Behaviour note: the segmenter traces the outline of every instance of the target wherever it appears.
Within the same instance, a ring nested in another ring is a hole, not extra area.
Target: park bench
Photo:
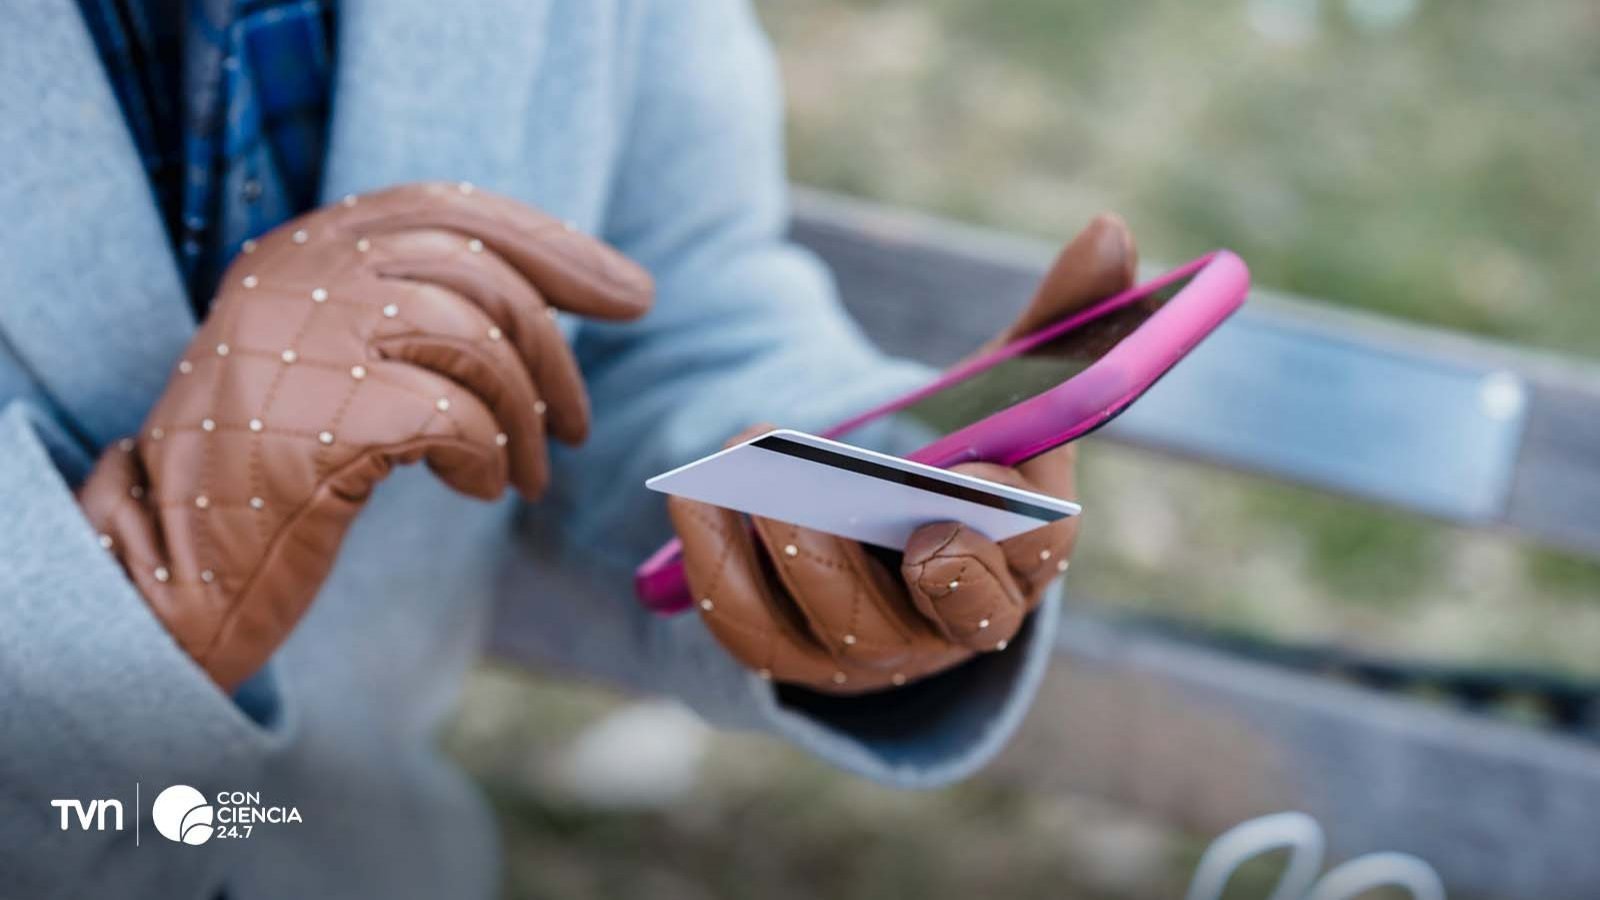
[[[1600,897],[1600,689],[1539,674],[1418,665],[1327,647],[1297,647],[1224,638],[1167,623],[1075,608],[1060,635],[1058,662],[1015,759],[997,772],[1043,790],[1087,791],[1125,802],[1166,821],[1210,835],[1252,815],[1297,808],[1321,820],[1336,855],[1400,849],[1421,855],[1467,895],[1553,898]],[[1158,449],[1171,455],[1299,483],[1448,522],[1501,531],[1584,556],[1600,558],[1600,369],[1536,352],[1323,306],[1258,288],[1247,306],[1128,413],[1094,438]],[[946,365],[992,334],[996,303],[1022,305],[1055,251],[1042,243],[799,189],[793,235],[831,265],[846,303],[865,329],[888,351]],[[1478,712],[1506,692],[1534,694],[1550,713],[1543,728],[1509,722]],[[1456,699],[1454,704],[1424,702],[1405,689],[1422,681]]]

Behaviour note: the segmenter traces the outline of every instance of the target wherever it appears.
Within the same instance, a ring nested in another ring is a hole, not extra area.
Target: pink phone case
[[[1249,271],[1241,259],[1228,250],[1217,250],[989,353],[955,367],[925,387],[849,419],[820,434],[833,439],[879,417],[890,414],[1107,313],[1137,301],[1175,281],[1192,276],[1190,283],[1092,365],[1059,385],[954,432],[907,456],[910,460],[945,468],[967,461],[988,461],[1011,466],[1086,434],[1113,418],[1142,394],[1243,303],[1249,288]],[[681,544],[674,539],[652,554],[636,569],[635,584],[640,602],[660,614],[675,614],[690,608],[691,599],[680,555]]]

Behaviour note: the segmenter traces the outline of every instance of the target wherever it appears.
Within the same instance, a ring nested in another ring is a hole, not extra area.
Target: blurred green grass
[[[1413,16],[1390,27],[1358,26],[1357,3],[1256,2],[1111,4],[1010,0],[1002,6],[975,0],[761,3],[784,60],[791,90],[792,168],[798,179],[1060,239],[1100,208],[1118,209],[1157,256],[1175,261],[1223,244],[1247,257],[1261,284],[1430,323],[1589,355],[1600,353],[1600,257],[1592,251],[1600,240],[1600,147],[1600,7],[1578,0],[1523,5],[1474,0],[1419,3]]]
[[[504,831],[508,896],[523,898],[656,898],[660,900],[761,897],[777,900],[976,897],[981,896],[1090,900],[1178,896],[1202,845],[1096,801],[1036,792],[1012,781],[976,779],[936,792],[894,790],[841,775],[814,759],[764,738],[726,734],[715,739],[702,766],[703,775],[688,793],[659,808],[607,808],[575,795],[561,765],[581,729],[617,709],[617,699],[604,691],[530,681],[524,673],[488,667],[476,674],[448,745],[486,789]]]

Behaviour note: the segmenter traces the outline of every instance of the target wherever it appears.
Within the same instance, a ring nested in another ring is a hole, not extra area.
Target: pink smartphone
[[[1244,302],[1249,287],[1249,271],[1241,259],[1227,250],[1217,250],[954,368],[926,386],[825,430],[821,436],[885,452],[921,445],[904,457],[944,469],[969,460],[1014,465],[1096,430],[1128,407]],[[680,546],[674,539],[649,557],[635,572],[636,591],[643,605],[665,615],[689,609],[691,601],[679,554]],[[898,447],[873,446],[891,437]]]

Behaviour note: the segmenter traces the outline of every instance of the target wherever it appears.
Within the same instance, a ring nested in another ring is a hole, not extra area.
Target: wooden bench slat
[[[1317,326],[1246,307],[1106,430],[1109,437],[1382,502],[1461,522],[1491,522],[1505,502],[1522,433],[1525,387],[1518,377],[1486,366],[1468,366],[1366,346]]]
[[[1550,544],[1600,557],[1600,398],[1600,393],[1583,386],[1547,381],[1537,383],[1531,399],[1527,425],[1504,518],[1505,526]]]

